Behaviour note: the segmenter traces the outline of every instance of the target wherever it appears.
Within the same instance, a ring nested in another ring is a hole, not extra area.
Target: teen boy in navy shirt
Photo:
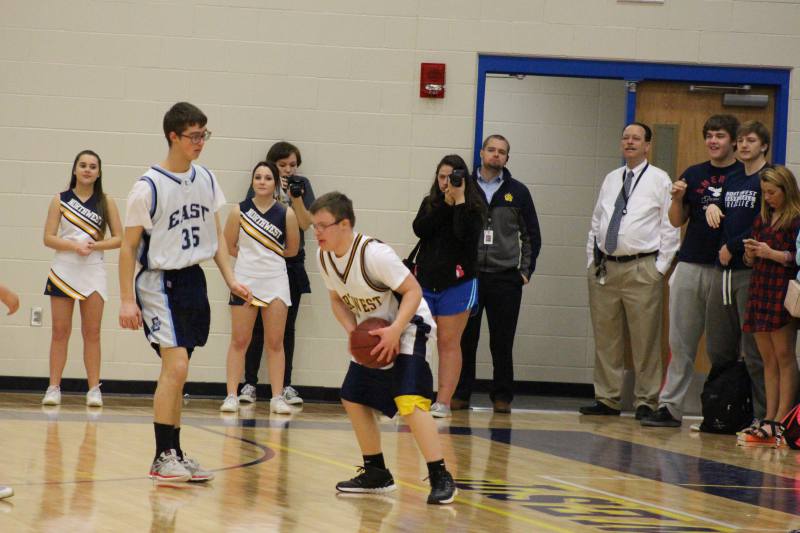
[[[752,334],[742,332],[752,270],[743,261],[744,248],[743,239],[751,237],[753,222],[760,213],[761,203],[760,173],[768,164],[766,158],[770,144],[770,131],[759,121],[749,121],[742,124],[737,131],[737,154],[744,166],[743,173],[733,176],[726,182],[723,193],[724,203],[718,208],[708,208],[706,215],[707,221],[711,227],[721,227],[722,231],[717,264],[722,271],[715,277],[712,296],[724,310],[721,317],[708,332],[708,351],[712,364],[723,364],[736,361],[742,353],[751,379],[754,416],[758,419],[763,418],[766,409],[763,370],[763,362]]]
[[[667,371],[667,377],[659,396],[659,408],[641,420],[642,426],[677,427],[681,425],[683,402],[692,380],[698,343],[705,328],[712,329],[714,322],[720,320],[724,313],[721,305],[711,295],[715,280],[719,279],[719,272],[715,266],[722,231],[706,224],[706,210],[711,206],[718,206],[723,200],[723,191],[730,181],[743,175],[743,164],[735,159],[735,138],[739,120],[730,115],[714,115],[707,120],[703,128],[703,137],[710,159],[705,162],[690,166],[672,186],[672,201],[669,212],[670,223],[677,228],[688,222],[684,239],[678,254],[679,261],[670,281],[670,322],[669,339],[671,358]]]

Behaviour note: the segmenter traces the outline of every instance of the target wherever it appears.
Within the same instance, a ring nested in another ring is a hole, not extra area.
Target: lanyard
[[[642,170],[641,170],[632,187],[630,193],[626,193],[624,185],[625,177],[627,173],[627,166],[623,171],[623,183],[621,193],[623,197],[624,202],[624,206],[622,211],[622,215],[627,215],[627,206],[629,199],[633,194],[641,179],[643,175],[649,167],[649,161]]]

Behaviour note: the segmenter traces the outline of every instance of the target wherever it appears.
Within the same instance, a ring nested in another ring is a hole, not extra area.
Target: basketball
[[[372,368],[380,368],[381,365],[374,363],[379,354],[371,355],[371,352],[380,341],[380,336],[369,335],[369,331],[386,327],[390,325],[389,321],[379,318],[368,318],[357,325],[356,329],[350,333],[349,342],[349,351],[359,364]]]

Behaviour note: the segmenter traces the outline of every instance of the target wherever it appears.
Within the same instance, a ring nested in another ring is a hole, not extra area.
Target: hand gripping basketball
[[[373,349],[380,343],[381,339],[379,336],[370,334],[371,331],[389,326],[391,322],[378,318],[368,318],[357,325],[357,327],[350,333],[349,340],[349,351],[359,364],[371,368],[379,368],[387,363],[386,362],[376,363],[380,353],[372,354]]]

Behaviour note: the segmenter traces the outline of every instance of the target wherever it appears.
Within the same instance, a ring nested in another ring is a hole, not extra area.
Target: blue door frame
[[[484,106],[487,74],[512,74],[617,79],[634,82],[650,80],[702,83],[767,85],[776,87],[775,118],[772,135],[772,146],[773,162],[780,164],[785,164],[787,135],[790,69],[773,68],[731,67],[615,61],[479,55],[474,154],[474,165],[479,165],[479,152],[483,138]],[[626,112],[626,122],[635,120],[636,93],[628,91],[627,95]]]

